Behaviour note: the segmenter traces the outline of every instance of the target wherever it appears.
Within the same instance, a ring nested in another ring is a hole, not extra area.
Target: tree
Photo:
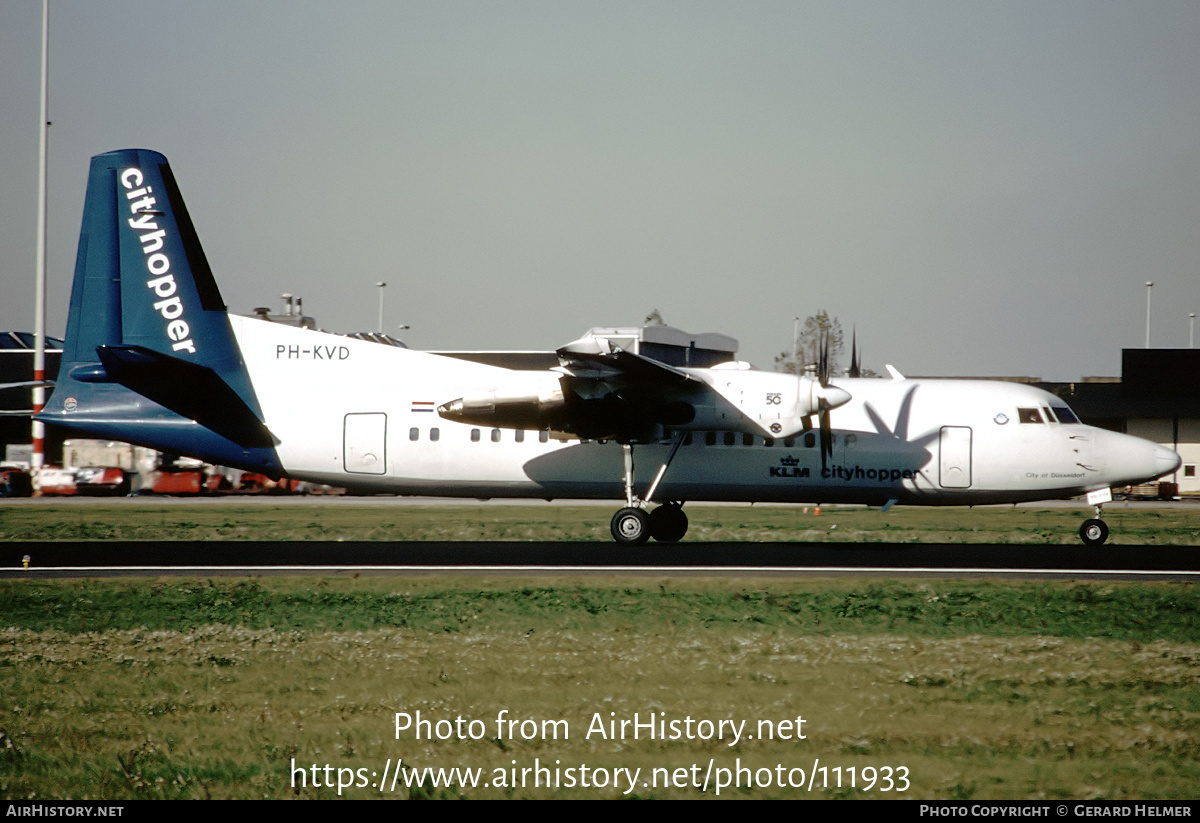
[[[827,311],[823,309],[816,314],[805,319],[798,329],[793,351],[781,353],[775,357],[776,370],[788,373],[801,374],[808,368],[815,369],[820,356],[822,343],[827,335],[828,343],[830,373],[836,375],[841,373],[839,362],[844,346],[843,332],[838,319],[829,316]]]

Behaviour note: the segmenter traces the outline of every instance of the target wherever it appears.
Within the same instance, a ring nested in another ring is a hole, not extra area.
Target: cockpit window
[[[1071,409],[1065,406],[1052,407],[1060,422],[1066,424],[1080,424],[1080,421]]]
[[[1037,408],[1019,408],[1018,411],[1019,422],[1023,424],[1040,424],[1044,422],[1040,412]]]

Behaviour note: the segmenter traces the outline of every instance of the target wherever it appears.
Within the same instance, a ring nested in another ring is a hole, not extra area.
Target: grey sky
[[[410,324],[407,341],[417,348],[554,348],[594,325],[634,325],[656,307],[672,325],[738,337],[744,358],[764,367],[790,343],[793,318],[825,308],[857,333],[875,370],[888,361],[911,374],[1018,374],[1065,380],[1119,372],[1119,349],[1143,345],[1146,280],[1154,280],[1154,345],[1187,346],[1188,312],[1200,310],[1200,7],[1196,2],[459,2],[51,2],[50,334],[63,332],[89,156],[119,147],[152,147],[169,157],[228,305],[244,313],[295,292],[326,329],[346,332],[376,326],[378,280],[386,280],[386,325]],[[40,0],[5,0],[0,13],[0,329],[32,329]]]

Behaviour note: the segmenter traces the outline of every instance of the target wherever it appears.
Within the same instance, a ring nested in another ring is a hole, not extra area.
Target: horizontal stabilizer
[[[37,386],[50,387],[54,386],[54,381],[43,380],[41,381],[26,381],[0,384],[0,390],[9,389],[39,387]]]
[[[274,446],[274,438],[264,424],[235,391],[212,369],[139,346],[101,346],[96,349],[110,379],[176,413],[188,418],[245,448]]]

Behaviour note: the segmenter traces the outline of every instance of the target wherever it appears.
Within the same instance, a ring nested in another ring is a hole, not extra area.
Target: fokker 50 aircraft
[[[680,540],[687,530],[684,501],[732,501],[946,505],[1010,503],[1088,495],[1096,514],[1079,530],[1085,543],[1102,544],[1108,531],[1099,516],[1113,486],[1143,483],[1178,469],[1178,454],[1145,440],[1083,425],[1061,399],[1033,387],[1006,383],[906,379],[892,369],[890,379],[832,378],[823,363],[814,377],[762,372],[734,362],[706,369],[666,365],[594,334],[557,350],[557,368],[539,371],[516,370],[232,315],[226,309],[165,156],[147,150],[121,150],[92,158],[61,370],[42,420],[88,436],[121,440],[232,467],[366,491],[462,497],[609,498],[625,502],[612,519],[612,536],[621,543]]]

